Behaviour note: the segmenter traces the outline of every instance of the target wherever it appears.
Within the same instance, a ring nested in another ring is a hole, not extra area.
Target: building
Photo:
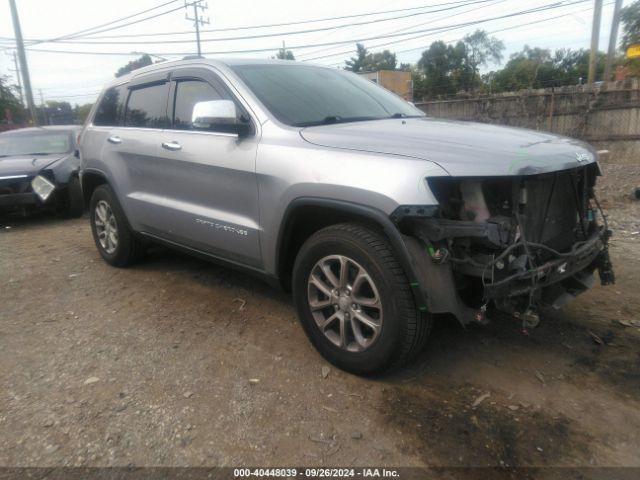
[[[368,79],[393,92],[402,97],[409,102],[413,101],[413,84],[410,72],[402,71],[384,70],[380,70],[375,72],[368,72],[360,73],[358,74]]]

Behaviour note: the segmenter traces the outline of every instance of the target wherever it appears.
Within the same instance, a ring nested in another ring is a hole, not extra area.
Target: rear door
[[[233,92],[232,87],[212,70],[192,67],[172,70],[169,100],[169,127],[162,132],[162,140],[158,142],[160,169],[147,179],[154,189],[154,201],[163,205],[162,217],[157,219],[158,234],[169,240],[242,264],[260,268],[262,264],[259,244],[258,191],[255,164],[258,140],[257,123],[252,119],[248,109]],[[234,101],[239,119],[251,124],[252,133],[241,138],[223,125],[201,125],[192,123],[192,114],[195,103],[220,99]]]
[[[169,88],[168,72],[143,77],[128,85],[128,94],[121,121],[121,126],[113,131],[111,136],[107,139],[113,162],[110,169],[115,178],[121,202],[130,221],[136,230],[146,232],[154,232],[162,229],[164,225],[163,218],[166,203],[161,198],[162,192],[157,180],[163,178],[164,164],[160,151],[160,141],[163,129],[168,125],[167,107]]]
[[[87,170],[98,170],[107,177],[134,230],[139,231],[153,231],[162,227],[163,202],[157,198],[158,188],[154,183],[163,167],[162,158],[159,156],[161,133],[168,123],[167,110],[169,87],[169,72],[157,72],[137,78],[130,82],[108,89],[102,97],[91,125],[82,133],[82,150],[83,164],[88,166]]]

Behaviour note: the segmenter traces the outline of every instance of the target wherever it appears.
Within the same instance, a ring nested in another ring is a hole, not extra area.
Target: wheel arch
[[[109,184],[106,176],[103,172],[96,170],[85,170],[80,177],[81,181],[81,185],[85,207],[88,207],[93,193],[98,186],[105,184]]]
[[[418,284],[418,277],[412,264],[410,255],[402,235],[395,225],[385,213],[378,209],[364,205],[350,202],[312,197],[295,199],[286,209],[278,234],[276,254],[277,275],[283,288],[288,291],[291,289],[291,276],[296,256],[302,245],[310,236],[321,229],[334,224],[346,222],[353,222],[363,224],[380,232],[389,240],[390,244],[409,280],[416,305],[419,310],[424,311],[426,303],[421,289]]]

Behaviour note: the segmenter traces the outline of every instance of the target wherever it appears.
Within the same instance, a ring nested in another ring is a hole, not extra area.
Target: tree
[[[470,71],[466,63],[466,46],[460,41],[454,46],[448,45],[441,41],[436,41],[431,44],[428,49],[423,52],[418,64],[418,70],[422,76],[419,80],[419,86],[417,98],[424,96],[433,97],[453,94],[462,89],[469,83]]]
[[[480,83],[479,68],[488,66],[488,65],[501,62],[503,57],[502,53],[505,48],[504,43],[495,37],[490,37],[486,31],[478,29],[474,32],[465,36],[462,41],[465,47],[466,63],[473,73],[470,84],[465,86],[465,90],[470,90]]]
[[[534,89],[579,84],[581,80],[587,78],[589,59],[589,50],[585,49],[576,50],[566,49],[558,49],[553,54],[550,50],[525,46],[522,51],[512,55],[504,68],[483,77],[492,92],[511,91],[529,88]],[[601,52],[598,54],[597,69],[598,73],[604,72],[605,54]]]
[[[284,46],[283,48],[279,49],[277,55],[273,58],[285,60],[295,60],[295,58],[293,52],[289,50],[285,50]]]
[[[621,21],[623,25],[623,34],[621,40],[621,47],[624,51],[631,45],[640,43],[640,0],[638,0],[631,4],[621,10]],[[628,75],[633,76],[640,76],[640,59],[628,59],[625,63]]]
[[[388,50],[384,50],[384,51],[372,54],[367,55],[365,62],[365,71],[393,70],[395,70],[397,65],[397,60],[396,55]]]
[[[77,118],[80,123],[84,124],[85,121],[88,116],[93,105],[94,104],[88,103],[86,104],[80,105],[76,105],[75,108],[75,113]]]
[[[368,52],[366,48],[363,44],[357,43],[356,45],[357,49],[357,53],[356,57],[352,57],[344,63],[346,64],[345,69],[354,72],[358,72],[365,71],[365,67],[366,59]]]
[[[17,87],[9,84],[9,77],[5,76],[0,76],[0,123],[24,123],[27,119],[26,111],[21,103],[14,93],[14,91],[17,91]]]
[[[621,40],[621,47],[624,51],[632,44],[640,43],[640,0],[638,0],[633,3],[621,9],[620,19],[623,26],[623,34]]]
[[[435,96],[449,95],[462,91],[473,91],[484,84],[479,72],[480,68],[501,61],[504,44],[495,37],[490,37],[484,30],[477,30],[460,40],[454,45],[448,45],[442,41],[433,42],[428,49],[424,51],[418,64],[419,75],[414,72],[414,96],[416,81],[423,90],[418,90],[418,95]]]
[[[549,69],[552,60],[550,51],[546,49],[532,48],[526,45],[523,50],[512,55],[504,68],[495,72],[493,79],[493,83],[490,88],[492,92],[511,91],[519,90],[527,88],[536,88],[540,86],[540,71],[544,69]],[[548,73],[542,76],[549,78]]]
[[[148,54],[144,54],[136,60],[131,61],[121,68],[115,73],[115,77],[120,77],[132,71],[152,64],[153,62],[151,58]]]
[[[357,43],[357,56],[345,62],[345,69],[354,72],[367,72],[383,70],[395,70],[397,65],[397,59],[395,54],[388,50],[375,53],[369,53],[364,45]]]

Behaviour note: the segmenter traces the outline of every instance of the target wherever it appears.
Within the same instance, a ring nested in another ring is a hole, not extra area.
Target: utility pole
[[[193,8],[193,17],[189,17],[188,13],[184,14],[186,19],[194,22],[194,25],[196,30],[197,52],[197,56],[201,58],[201,51],[200,28],[201,25],[208,24],[210,23],[209,18],[204,19],[201,15],[204,11],[208,9],[208,5],[200,0],[195,0],[190,2],[185,0],[185,8],[188,9],[191,5]]]
[[[616,0],[615,3],[611,29],[608,50],[605,67],[604,77],[604,81],[611,81],[611,73],[616,48],[620,19],[620,12],[622,4],[622,0]]]
[[[20,68],[22,75],[28,108],[34,125],[38,125],[38,121],[35,108],[26,56],[21,29],[17,8],[14,0],[9,0],[11,11],[18,56],[20,64]]]
[[[40,98],[41,105],[41,109],[43,120],[43,121],[47,126],[49,123],[49,121],[42,91],[42,89],[38,89]]]
[[[24,106],[23,90],[22,87],[21,74],[18,65],[17,55],[15,51],[10,55],[12,55],[14,63],[14,69],[12,70],[10,69],[8,70],[16,74],[17,81],[18,85],[18,93],[21,105]]]
[[[595,0],[592,31],[590,56],[589,63],[588,78],[587,83],[591,84],[595,81],[597,70],[598,43],[599,39],[602,8],[603,0]]]

